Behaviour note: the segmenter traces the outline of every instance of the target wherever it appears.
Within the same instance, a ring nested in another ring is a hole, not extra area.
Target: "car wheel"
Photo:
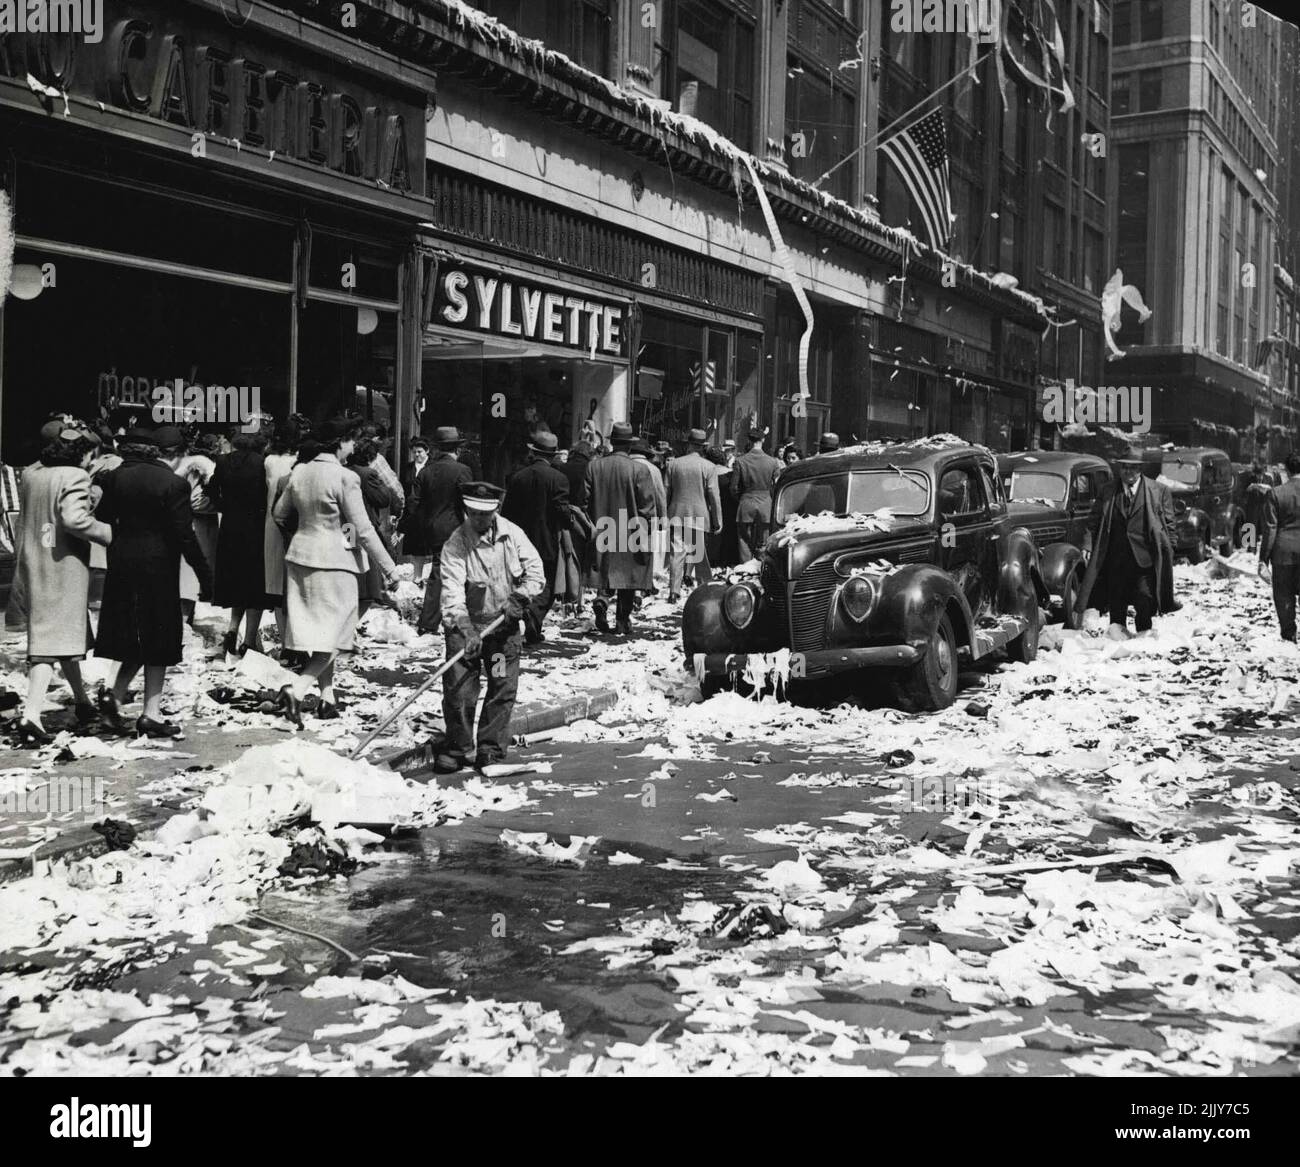
[[[956,640],[949,617],[945,613],[940,618],[929,639],[924,656],[919,662],[903,671],[899,679],[897,689],[901,704],[911,712],[930,712],[946,708],[955,702],[958,685],[958,656]]]
[[[1076,610],[1081,584],[1080,575],[1076,572],[1071,574],[1065,584],[1062,605],[1062,627],[1071,630],[1077,630],[1080,626],[1080,615]]]
[[[1035,610],[1034,615],[1029,625],[1021,635],[1007,645],[1007,654],[1011,660],[1023,663],[1031,663],[1037,658],[1041,628],[1041,618],[1038,613],[1035,600]]]
[[[1189,562],[1194,565],[1202,563],[1209,558],[1209,549],[1206,541],[1203,536],[1198,536],[1195,542],[1188,553]]]

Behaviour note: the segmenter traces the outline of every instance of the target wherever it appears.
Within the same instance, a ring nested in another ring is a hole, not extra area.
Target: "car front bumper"
[[[869,668],[910,666],[921,659],[921,651],[910,645],[898,644],[867,647],[820,650],[804,653],[791,653],[791,680],[814,679]],[[739,676],[745,673],[750,655],[743,653],[733,654],[712,653],[696,655],[695,662],[703,661],[703,673],[708,676]],[[760,667],[770,663],[771,657],[753,653]]]

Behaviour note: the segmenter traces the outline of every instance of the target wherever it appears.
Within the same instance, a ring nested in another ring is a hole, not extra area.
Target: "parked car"
[[[792,658],[791,679],[815,679],[862,670],[891,669],[897,701],[910,710],[933,710],[949,706],[956,698],[959,664],[1005,648],[1013,659],[1030,661],[1037,655],[1042,605],[1049,601],[1032,535],[1011,516],[992,452],[951,438],[932,438],[904,444],[859,446],[799,463],[786,470],[778,481],[774,503],[775,531],[764,545],[758,577],[707,584],[691,593],[683,613],[683,646],[707,692],[767,666],[772,654],[788,648]]]
[[[1042,576],[1052,598],[1051,613],[1068,628],[1077,628],[1079,619],[1075,603],[1101,520],[1101,490],[1114,479],[1114,472],[1102,457],[1066,451],[1032,451],[999,456],[998,463],[1012,519],[1029,530],[1039,550]]]
[[[1176,447],[1143,451],[1145,474],[1159,477],[1172,492],[1176,519],[1175,550],[1196,564],[1206,560],[1212,546],[1225,555],[1242,546],[1246,514],[1241,505],[1233,499],[1235,477],[1229,455],[1218,448]]]

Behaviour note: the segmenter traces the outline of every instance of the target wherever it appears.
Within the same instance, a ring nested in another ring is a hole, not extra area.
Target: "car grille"
[[[1064,525],[1049,525],[1031,526],[1030,530],[1039,546],[1044,547],[1053,543],[1063,541],[1066,535],[1066,529]]]
[[[776,619],[789,637],[789,646],[794,651],[814,651],[824,648],[827,611],[835,589],[840,581],[834,571],[832,561],[828,560],[809,566],[795,583],[792,597],[783,570],[767,559],[763,566],[761,580],[764,591]]]

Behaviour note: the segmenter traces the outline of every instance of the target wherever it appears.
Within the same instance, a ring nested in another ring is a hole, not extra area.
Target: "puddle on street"
[[[598,1035],[620,1040],[644,1040],[655,1028],[680,1017],[668,976],[640,966],[611,972],[600,952],[560,955],[575,940],[618,933],[619,916],[660,913],[675,918],[688,894],[729,903],[743,886],[743,875],[713,865],[700,870],[669,870],[653,866],[668,857],[644,852],[642,865],[610,865],[599,857],[585,867],[531,858],[497,844],[441,839],[437,845],[425,838],[381,866],[361,871],[346,884],[315,889],[309,912],[315,928],[357,953],[394,953],[389,969],[423,987],[449,987],[469,997],[536,1001],[563,1014],[570,1038]]]

